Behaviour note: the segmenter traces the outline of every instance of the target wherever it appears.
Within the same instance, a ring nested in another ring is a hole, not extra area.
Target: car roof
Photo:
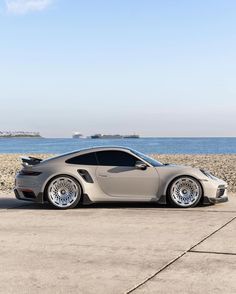
[[[83,149],[77,151],[79,152],[84,151],[91,151],[89,150],[94,151],[109,150],[127,150],[132,151],[132,149],[127,147],[119,146],[96,146],[94,147],[87,148]]]
[[[78,153],[84,153],[100,151],[113,150],[121,150],[132,151],[132,149],[127,147],[119,146],[92,146],[94,147],[90,147],[77,150],[67,153],[63,154],[64,155],[68,155]]]
[[[119,146],[95,146],[93,147],[92,147],[81,149],[66,153],[60,155],[44,160],[44,162],[59,159],[69,158],[72,156],[80,155],[92,152],[104,151],[113,150],[128,151],[132,152],[132,149],[127,147]]]

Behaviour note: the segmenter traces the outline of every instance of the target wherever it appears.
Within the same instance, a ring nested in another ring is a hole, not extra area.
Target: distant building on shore
[[[41,137],[40,133],[38,132],[33,132],[17,131],[0,131],[0,138],[7,138],[24,137]]]

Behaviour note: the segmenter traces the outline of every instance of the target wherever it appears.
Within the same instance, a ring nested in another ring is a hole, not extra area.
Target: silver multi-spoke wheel
[[[169,195],[171,201],[175,206],[182,207],[192,207],[196,205],[199,201],[202,195],[202,190],[200,185],[197,180],[194,179],[190,177],[180,177],[173,182],[170,188]]]
[[[48,199],[55,207],[62,208],[71,208],[75,206],[79,202],[81,195],[81,191],[80,187],[74,179],[68,176],[59,176],[55,178],[49,183],[47,190]]]

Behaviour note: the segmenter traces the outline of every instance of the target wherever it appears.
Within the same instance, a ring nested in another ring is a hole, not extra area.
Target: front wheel
[[[191,177],[185,176],[178,178],[172,182],[168,190],[168,198],[171,204],[176,207],[185,208],[192,207],[196,206],[199,202],[201,198],[203,193],[202,188],[199,182],[195,179]]]
[[[49,201],[54,207],[61,209],[66,209],[73,208],[79,203],[81,196],[82,192],[80,186],[77,182],[76,180],[69,176],[65,175],[61,175],[56,177],[50,181],[46,189],[46,194]]]

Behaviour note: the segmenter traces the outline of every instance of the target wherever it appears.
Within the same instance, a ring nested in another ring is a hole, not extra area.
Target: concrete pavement
[[[232,195],[228,203],[211,206],[199,207],[191,209],[174,209],[152,204],[103,204],[88,206],[71,210],[61,211],[51,209],[48,205],[33,204],[16,200],[13,196],[1,195],[0,200],[0,293],[105,293],[236,293],[236,238],[235,234],[236,224],[236,195]]]

